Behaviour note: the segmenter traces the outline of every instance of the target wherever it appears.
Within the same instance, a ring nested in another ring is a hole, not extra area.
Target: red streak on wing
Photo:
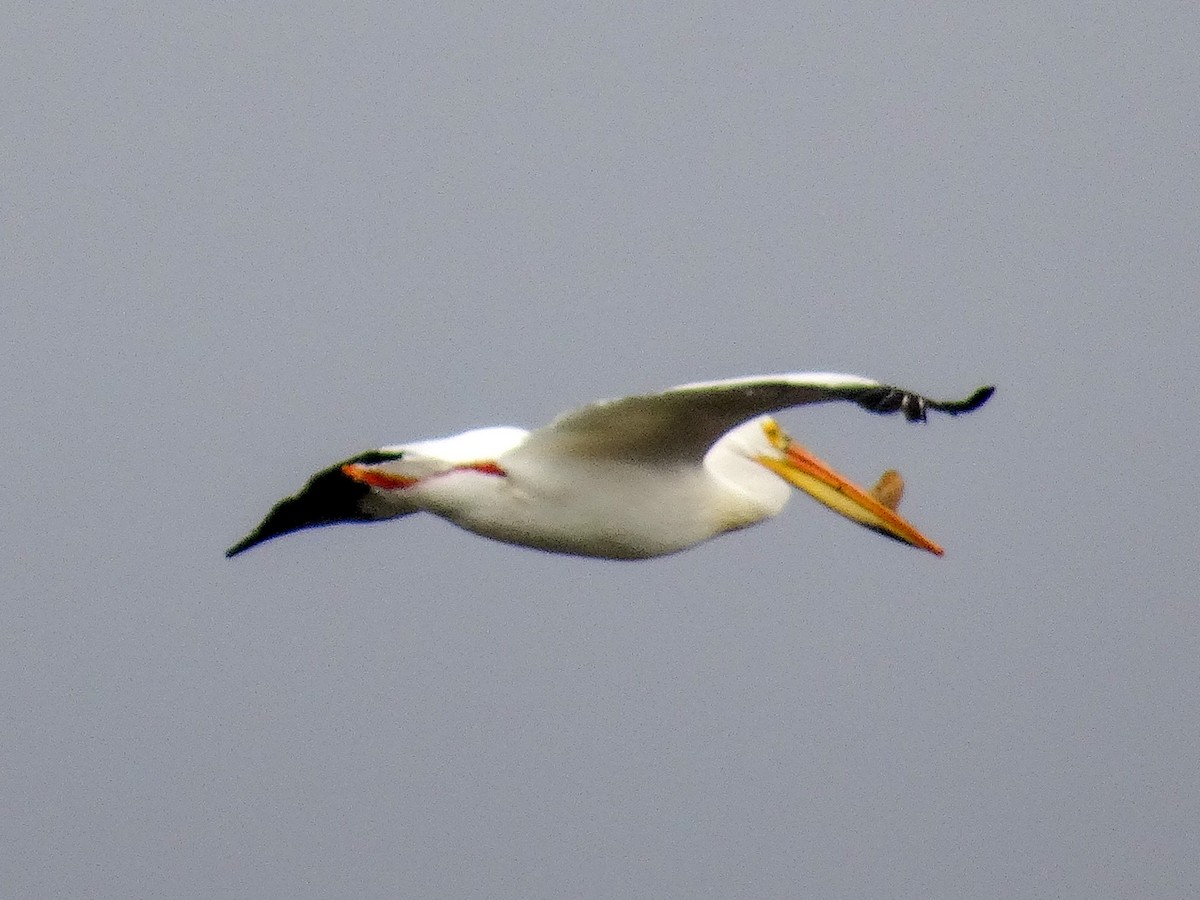
[[[406,488],[416,483],[417,479],[394,475],[357,464],[350,463],[340,467],[343,473],[354,480],[378,488],[392,490]]]
[[[463,469],[473,470],[482,474],[503,477],[507,477],[507,472],[494,461],[481,461],[459,467]]]
[[[353,462],[347,462],[342,468],[342,474],[362,483],[386,491],[399,491],[416,484],[421,478],[409,478],[405,475],[395,475]],[[504,479],[508,473],[492,460],[485,460],[481,462],[467,462],[441,473],[426,476],[426,478],[437,478],[438,474],[444,475],[453,472],[477,472],[482,475],[497,475]]]
[[[353,480],[386,490],[397,490],[411,487],[419,482],[421,478],[403,476],[389,473],[355,463],[349,463],[341,466],[341,471]],[[474,471],[484,475],[506,477],[508,473],[494,461],[488,460],[463,464],[441,473],[436,473],[425,478],[433,478],[455,471]]]

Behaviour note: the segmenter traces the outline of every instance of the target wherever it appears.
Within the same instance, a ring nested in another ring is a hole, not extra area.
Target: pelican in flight
[[[780,513],[794,486],[849,519],[892,538],[939,555],[944,551],[896,513],[904,483],[894,471],[886,472],[874,488],[866,491],[844,478],[789,437],[768,413],[817,402],[849,401],[873,413],[902,413],[909,422],[924,421],[929,410],[956,415],[977,409],[991,397],[994,387],[981,387],[963,401],[936,401],[894,386],[846,374],[800,373],[749,377],[687,384],[656,393],[596,402],[565,413],[543,428],[488,427],[453,436],[379,448],[361,453],[316,474],[299,493],[278,503],[255,530],[225,553],[229,558],[272,538],[311,527],[348,522],[372,522],[427,510],[481,536],[551,552],[615,559],[643,559],[674,553],[722,534],[755,524]]]

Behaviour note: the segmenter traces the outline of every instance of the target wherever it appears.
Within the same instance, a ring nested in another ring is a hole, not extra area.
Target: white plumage
[[[385,447],[361,454],[316,474],[300,493],[279,503],[256,530],[228,551],[230,557],[270,538],[317,525],[391,518],[421,511],[435,513],[470,531],[502,541],[554,552],[619,559],[647,558],[671,553],[778,514],[791,494],[789,485],[802,489],[837,512],[889,536],[939,554],[942,550],[895,513],[901,482],[893,473],[871,493],[856,487],[787,437],[767,413],[810,403],[846,400],[878,413],[903,412],[910,421],[922,421],[930,408],[956,415],[980,407],[994,391],[983,387],[964,401],[941,402],[858,376],[824,373],[800,373],[687,384],[657,393],[594,403],[572,410],[535,432],[509,427],[479,428],[456,436]]]

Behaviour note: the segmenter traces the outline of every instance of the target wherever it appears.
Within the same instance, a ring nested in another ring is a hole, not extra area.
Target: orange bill
[[[840,474],[787,436],[772,422],[763,428],[771,443],[781,451],[781,457],[759,455],[758,461],[786,481],[841,515],[887,536],[938,555],[944,552],[940,546],[927,538],[895,511],[902,485],[897,474],[888,472],[872,492],[868,492]]]

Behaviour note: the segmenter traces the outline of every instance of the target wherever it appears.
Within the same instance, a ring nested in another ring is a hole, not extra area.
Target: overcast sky
[[[201,898],[1186,897],[1200,896],[1200,538],[1196,447],[1200,445],[1200,17],[1190,3],[455,3],[362,2],[332,4],[18,4],[0,36],[3,321],[0,410],[5,515],[0,522],[0,893],[7,897]],[[778,520],[657,562],[617,563],[559,557],[488,542],[431,517],[294,534],[229,561],[221,553],[315,470],[360,450],[493,424],[537,425],[579,402],[701,379],[804,369],[855,372],[946,398],[995,382],[996,398],[976,415],[914,426],[847,406],[794,411],[783,422],[811,450],[864,482],[893,465],[907,477],[906,516],[947,549],[941,560],[885,540],[798,496]]]

